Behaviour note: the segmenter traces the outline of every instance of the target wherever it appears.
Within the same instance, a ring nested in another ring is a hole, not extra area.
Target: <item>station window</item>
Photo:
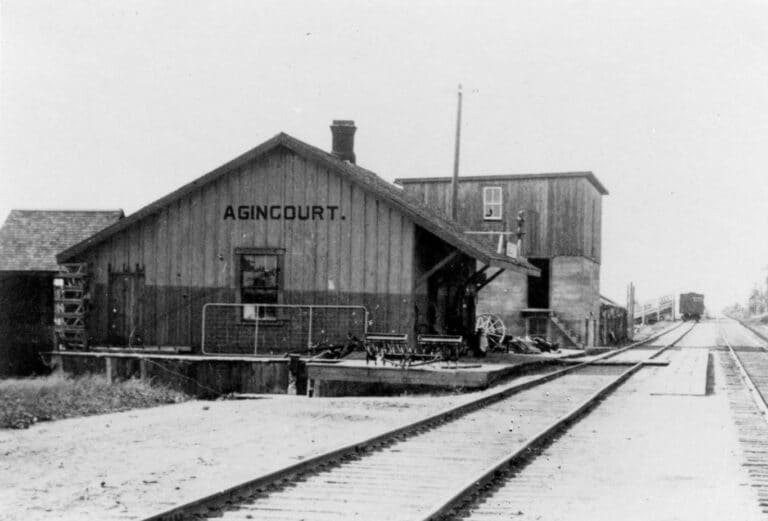
[[[280,302],[281,279],[280,273],[281,255],[274,253],[238,253],[238,280],[240,303],[245,304],[276,304]],[[259,307],[258,318],[263,319],[273,319],[277,318],[276,308]],[[256,320],[256,305],[250,306],[246,305],[243,309],[243,320]]]
[[[497,186],[491,187],[483,187],[483,216],[485,220],[501,220],[502,216],[502,188]]]

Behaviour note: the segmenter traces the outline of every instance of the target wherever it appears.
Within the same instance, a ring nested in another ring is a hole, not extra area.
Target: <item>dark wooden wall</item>
[[[510,179],[474,181],[469,178],[461,178],[459,186],[459,204],[458,221],[471,231],[515,231],[517,227],[516,219],[518,211],[526,210],[524,253],[527,257],[584,256],[599,263],[601,254],[601,194],[586,178],[580,177],[546,178],[537,179]],[[404,187],[407,192],[433,208],[448,214],[450,210],[451,188],[450,181],[405,183]],[[483,216],[483,188],[487,186],[501,186],[503,195],[502,221],[484,221]],[[492,238],[485,237],[482,241],[488,246],[495,249]]]
[[[50,351],[53,346],[53,273],[45,272],[30,272],[26,273],[8,272],[0,272],[0,376],[24,376],[48,372],[40,357],[40,353]]]
[[[204,302],[236,302],[234,249],[248,247],[285,249],[283,280],[283,303],[312,304],[366,305],[371,314],[371,330],[399,331],[409,322],[412,309],[414,223],[398,211],[337,174],[280,148],[202,187],[86,251],[80,259],[91,263],[94,277],[93,308],[89,325],[94,341],[103,342],[109,337],[108,272],[144,272],[143,308],[144,345],[199,346],[201,312]],[[337,220],[223,220],[226,206],[251,205],[339,205]]]

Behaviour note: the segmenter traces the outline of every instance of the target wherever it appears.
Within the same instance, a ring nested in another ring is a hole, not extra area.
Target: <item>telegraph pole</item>
[[[453,174],[451,188],[451,216],[452,220],[456,221],[458,216],[457,199],[458,201],[458,181],[459,169],[460,147],[461,118],[462,112],[462,88],[460,83],[458,89],[458,105],[456,129],[455,140],[455,149]]]
[[[630,283],[627,289],[627,336],[630,341],[633,340],[634,330],[634,322],[635,300],[635,288],[633,283]]]

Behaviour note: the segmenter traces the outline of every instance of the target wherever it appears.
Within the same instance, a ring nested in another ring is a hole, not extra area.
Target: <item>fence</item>
[[[279,354],[304,351],[322,344],[336,345],[345,343],[349,334],[364,339],[368,324],[368,311],[362,306],[305,305],[207,303],[203,306],[202,321],[202,353],[207,354]]]

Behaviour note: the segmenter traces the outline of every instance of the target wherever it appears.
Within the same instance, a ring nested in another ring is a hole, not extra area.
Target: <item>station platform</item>
[[[455,389],[469,390],[484,389],[505,378],[519,374],[537,366],[579,356],[584,351],[563,349],[556,353],[546,353],[531,355],[493,353],[482,359],[468,358],[455,363],[442,361],[408,368],[390,364],[383,365],[366,364],[362,353],[355,353],[344,360],[319,360],[307,356],[291,358],[286,356],[175,354],[132,350],[54,351],[45,354],[49,364],[56,370],[75,375],[88,373],[104,375],[110,381],[134,378],[158,382],[200,398],[210,398],[232,393],[239,394],[295,394],[313,396],[373,396]]]
[[[55,370],[74,375],[90,373],[104,375],[109,381],[134,378],[159,382],[197,397],[209,398],[231,393],[255,393],[286,394],[297,389],[290,387],[290,359],[286,357],[266,356],[219,356],[196,354],[170,354],[151,352],[110,350],[106,351],[55,351],[46,353],[45,357]]]
[[[673,395],[696,396],[705,396],[707,391],[707,380],[710,361],[710,355],[708,349],[698,348],[687,348],[673,351],[669,355],[670,366],[655,380],[651,395]]]
[[[556,353],[545,353],[533,355],[507,354],[493,354],[487,358],[462,358],[458,363],[442,361],[405,368],[396,364],[378,365],[361,360],[345,360],[311,361],[307,363],[308,395],[317,397],[360,396],[392,395],[407,392],[425,392],[456,389],[469,390],[485,389],[505,378],[521,374],[536,367],[581,355],[584,351],[563,349]]]

